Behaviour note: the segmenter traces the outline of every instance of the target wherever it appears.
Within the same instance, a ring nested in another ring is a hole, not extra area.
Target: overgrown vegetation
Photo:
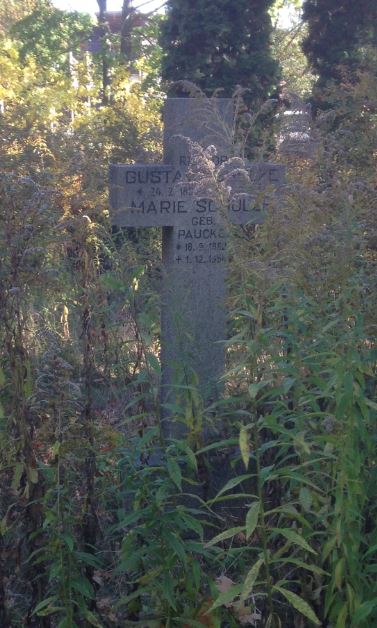
[[[303,49],[313,70],[319,76],[314,94],[316,103],[320,108],[325,109],[330,105],[326,99],[326,89],[333,84],[338,86],[346,82],[355,82],[357,78],[357,71],[364,62],[365,50],[376,39],[376,11],[375,2],[368,0],[362,0],[356,4],[349,0],[303,0],[303,20],[307,24],[308,32],[303,44]]]
[[[46,63],[42,70],[33,51],[24,54],[9,27],[25,15],[12,3],[1,24],[0,58],[1,141],[0,202],[0,625],[5,627],[214,626],[371,628],[377,624],[376,426],[376,193],[377,97],[373,65],[375,50],[370,46],[355,80],[328,89],[326,98],[333,108],[313,122],[314,149],[309,153],[270,154],[270,159],[286,162],[288,182],[283,196],[271,209],[263,225],[232,228],[229,282],[229,332],[224,396],[214,407],[204,408],[193,386],[183,392],[179,418],[189,426],[186,440],[163,442],[159,422],[159,235],[139,232],[112,233],[107,200],[107,162],[155,160],[160,152],[159,81],[140,87],[114,49],[108,105],[101,105],[101,64],[84,53],[71,68]],[[197,428],[206,417],[221,427],[214,442],[202,443]],[[227,466],[227,483],[219,486],[216,471]],[[155,67],[156,57],[139,60],[142,67]]]

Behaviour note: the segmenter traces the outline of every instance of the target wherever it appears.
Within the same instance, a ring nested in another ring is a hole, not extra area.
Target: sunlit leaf
[[[15,464],[14,471],[11,486],[13,490],[17,490],[19,488],[20,482],[24,468],[24,466],[22,462],[20,462]]]
[[[269,380],[267,381],[262,381],[257,383],[251,384],[248,387],[248,391],[251,398],[252,399],[256,399],[258,392],[271,383]]]
[[[51,603],[52,604],[57,601],[57,597],[55,596],[51,596],[47,598],[46,598],[37,604],[33,611],[32,615],[36,614],[38,615],[44,610],[48,607],[51,607]]]
[[[218,493],[214,499],[209,502],[210,503],[215,502],[217,499],[219,497],[224,493],[231,490],[244,481],[248,480],[249,479],[254,476],[251,474],[246,474],[248,475],[243,475],[235,477],[228,481],[224,486]]]
[[[336,621],[335,628],[347,628],[349,624],[348,623],[347,618],[348,620],[349,613],[348,602],[345,602],[342,607],[337,616]]]
[[[248,540],[252,534],[257,526],[259,514],[260,508],[260,502],[254,502],[249,509],[246,516],[246,536]]]
[[[308,603],[299,596],[289,590],[277,586],[273,586],[273,589],[281,593],[294,608],[311,621],[317,625],[321,625],[321,623]]]
[[[312,504],[312,497],[311,493],[308,488],[305,486],[300,488],[299,497],[300,504],[302,505],[303,509],[305,512],[309,512],[311,508]]]
[[[345,571],[345,559],[343,556],[337,563],[335,568],[334,577],[335,584],[339,591],[343,590],[342,589],[343,579]]]
[[[251,593],[254,586],[256,580],[259,574],[260,569],[264,562],[264,558],[260,558],[253,566],[248,573],[245,580],[242,591],[241,598],[242,600],[246,600],[246,599]]]
[[[33,484],[37,484],[38,482],[39,477],[38,474],[38,470],[34,467],[28,466],[27,469],[27,473],[29,481]]]
[[[297,559],[290,557],[280,558],[271,560],[271,563],[287,563],[295,565],[301,569],[304,569],[310,571],[319,575],[328,575],[330,574],[318,566],[313,564],[306,563]]]
[[[272,528],[272,531],[285,537],[288,541],[301,547],[307,551],[312,553],[317,555],[317,553],[307,542],[303,537],[293,530],[289,528]]]
[[[239,441],[239,445],[242,459],[247,471],[249,465],[250,453],[250,447],[248,429],[243,425],[240,430]]]
[[[240,595],[242,589],[242,585],[236,585],[231,587],[220,595],[213,604],[207,612],[207,613],[211,612],[217,608],[231,603],[234,599]]]
[[[235,527],[227,530],[218,535],[213,538],[208,542],[205,545],[205,547],[209,547],[223,541],[235,536],[236,535],[245,532],[245,528],[246,527],[243,526],[239,527]]]

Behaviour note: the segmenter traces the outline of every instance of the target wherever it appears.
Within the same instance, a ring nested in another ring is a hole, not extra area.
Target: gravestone
[[[293,93],[286,92],[285,98],[290,102],[287,109],[277,115],[280,122],[280,135],[278,139],[278,149],[281,154],[288,155],[306,157],[313,157],[319,144],[315,138],[315,133],[313,127],[313,118],[310,104],[304,103],[300,97]]]
[[[234,171],[230,179],[232,191],[230,201],[225,204],[220,202],[213,181],[196,181],[189,175],[200,165],[195,163],[195,143],[208,151],[215,166],[224,165],[232,154],[233,105],[232,99],[182,99],[166,99],[163,113],[164,129],[164,163],[156,165],[134,164],[130,165],[114,164],[110,166],[110,204],[113,224],[119,227],[162,227],[162,267],[161,363],[162,368],[161,399],[165,418],[174,413],[174,407],[183,388],[196,383],[205,402],[209,403],[217,398],[220,390],[219,383],[225,367],[224,341],[226,337],[226,314],[225,309],[228,236],[227,231],[228,223],[239,225],[262,223],[264,210],[257,201],[260,190],[280,189],[284,181],[284,166],[272,164],[248,164],[246,168],[250,185],[245,187],[245,172],[240,168]],[[167,419],[163,424],[165,437],[178,437],[184,428]],[[205,189],[198,192],[198,186]]]

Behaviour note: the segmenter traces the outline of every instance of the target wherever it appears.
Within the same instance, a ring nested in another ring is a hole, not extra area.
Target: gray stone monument
[[[234,171],[230,179],[231,196],[227,203],[221,202],[214,183],[211,179],[211,167],[204,175],[192,176],[201,165],[195,163],[195,146],[199,145],[210,153],[214,166],[226,165],[228,158],[232,156],[233,104],[230,99],[166,99],[164,110],[164,164],[152,165],[135,164],[129,165],[114,164],[110,166],[110,203],[113,224],[120,227],[162,227],[162,257],[163,267],[161,341],[161,359],[162,371],[161,398],[164,417],[174,414],[174,409],[185,386],[197,385],[206,404],[216,399],[219,392],[219,379],[223,375],[225,366],[224,341],[226,337],[226,308],[227,228],[229,223],[241,225],[263,222],[263,209],[256,205],[256,199],[261,190],[282,188],[284,180],[284,166],[272,164],[249,164],[247,168],[251,184],[246,190],[242,168]],[[164,421],[165,436],[179,436],[183,431],[178,425],[170,421]]]

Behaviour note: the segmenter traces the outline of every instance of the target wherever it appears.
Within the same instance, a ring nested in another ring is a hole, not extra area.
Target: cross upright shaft
[[[163,303],[161,332],[162,392],[163,403],[176,402],[180,395],[170,387],[177,374],[179,384],[195,385],[196,377],[199,390],[205,402],[215,400],[220,390],[219,381],[224,372],[225,358],[224,341],[226,337],[226,315],[225,310],[227,245],[226,228],[219,208],[205,198],[197,198],[191,184],[185,189],[185,185],[177,187],[178,196],[183,193],[188,211],[176,227],[163,229],[163,267],[166,273],[163,285]],[[168,99],[164,112],[164,161],[182,167],[184,178],[192,156],[187,139],[181,139],[178,134],[204,147],[216,146],[217,152],[214,157],[219,165],[231,156],[231,129],[233,122],[233,105],[231,100],[219,99],[210,105],[207,101],[191,99]]]
[[[194,198],[192,184],[185,179],[191,156],[188,140],[200,143],[204,147],[211,144],[217,147],[216,159],[224,161],[230,156],[231,144],[230,140],[233,111],[231,99],[219,99],[208,109],[208,101],[192,99],[167,99],[164,109],[164,165],[131,166],[113,165],[110,170],[110,199],[115,223],[121,226],[159,226],[163,228],[162,247],[163,275],[161,329],[161,356],[162,372],[161,397],[165,417],[173,413],[183,386],[194,384],[197,377],[199,390],[207,402],[215,398],[218,380],[224,371],[224,349],[221,343],[226,337],[226,319],[225,312],[226,232],[216,208],[206,199]],[[177,433],[177,427],[165,420],[165,433],[170,436]]]

